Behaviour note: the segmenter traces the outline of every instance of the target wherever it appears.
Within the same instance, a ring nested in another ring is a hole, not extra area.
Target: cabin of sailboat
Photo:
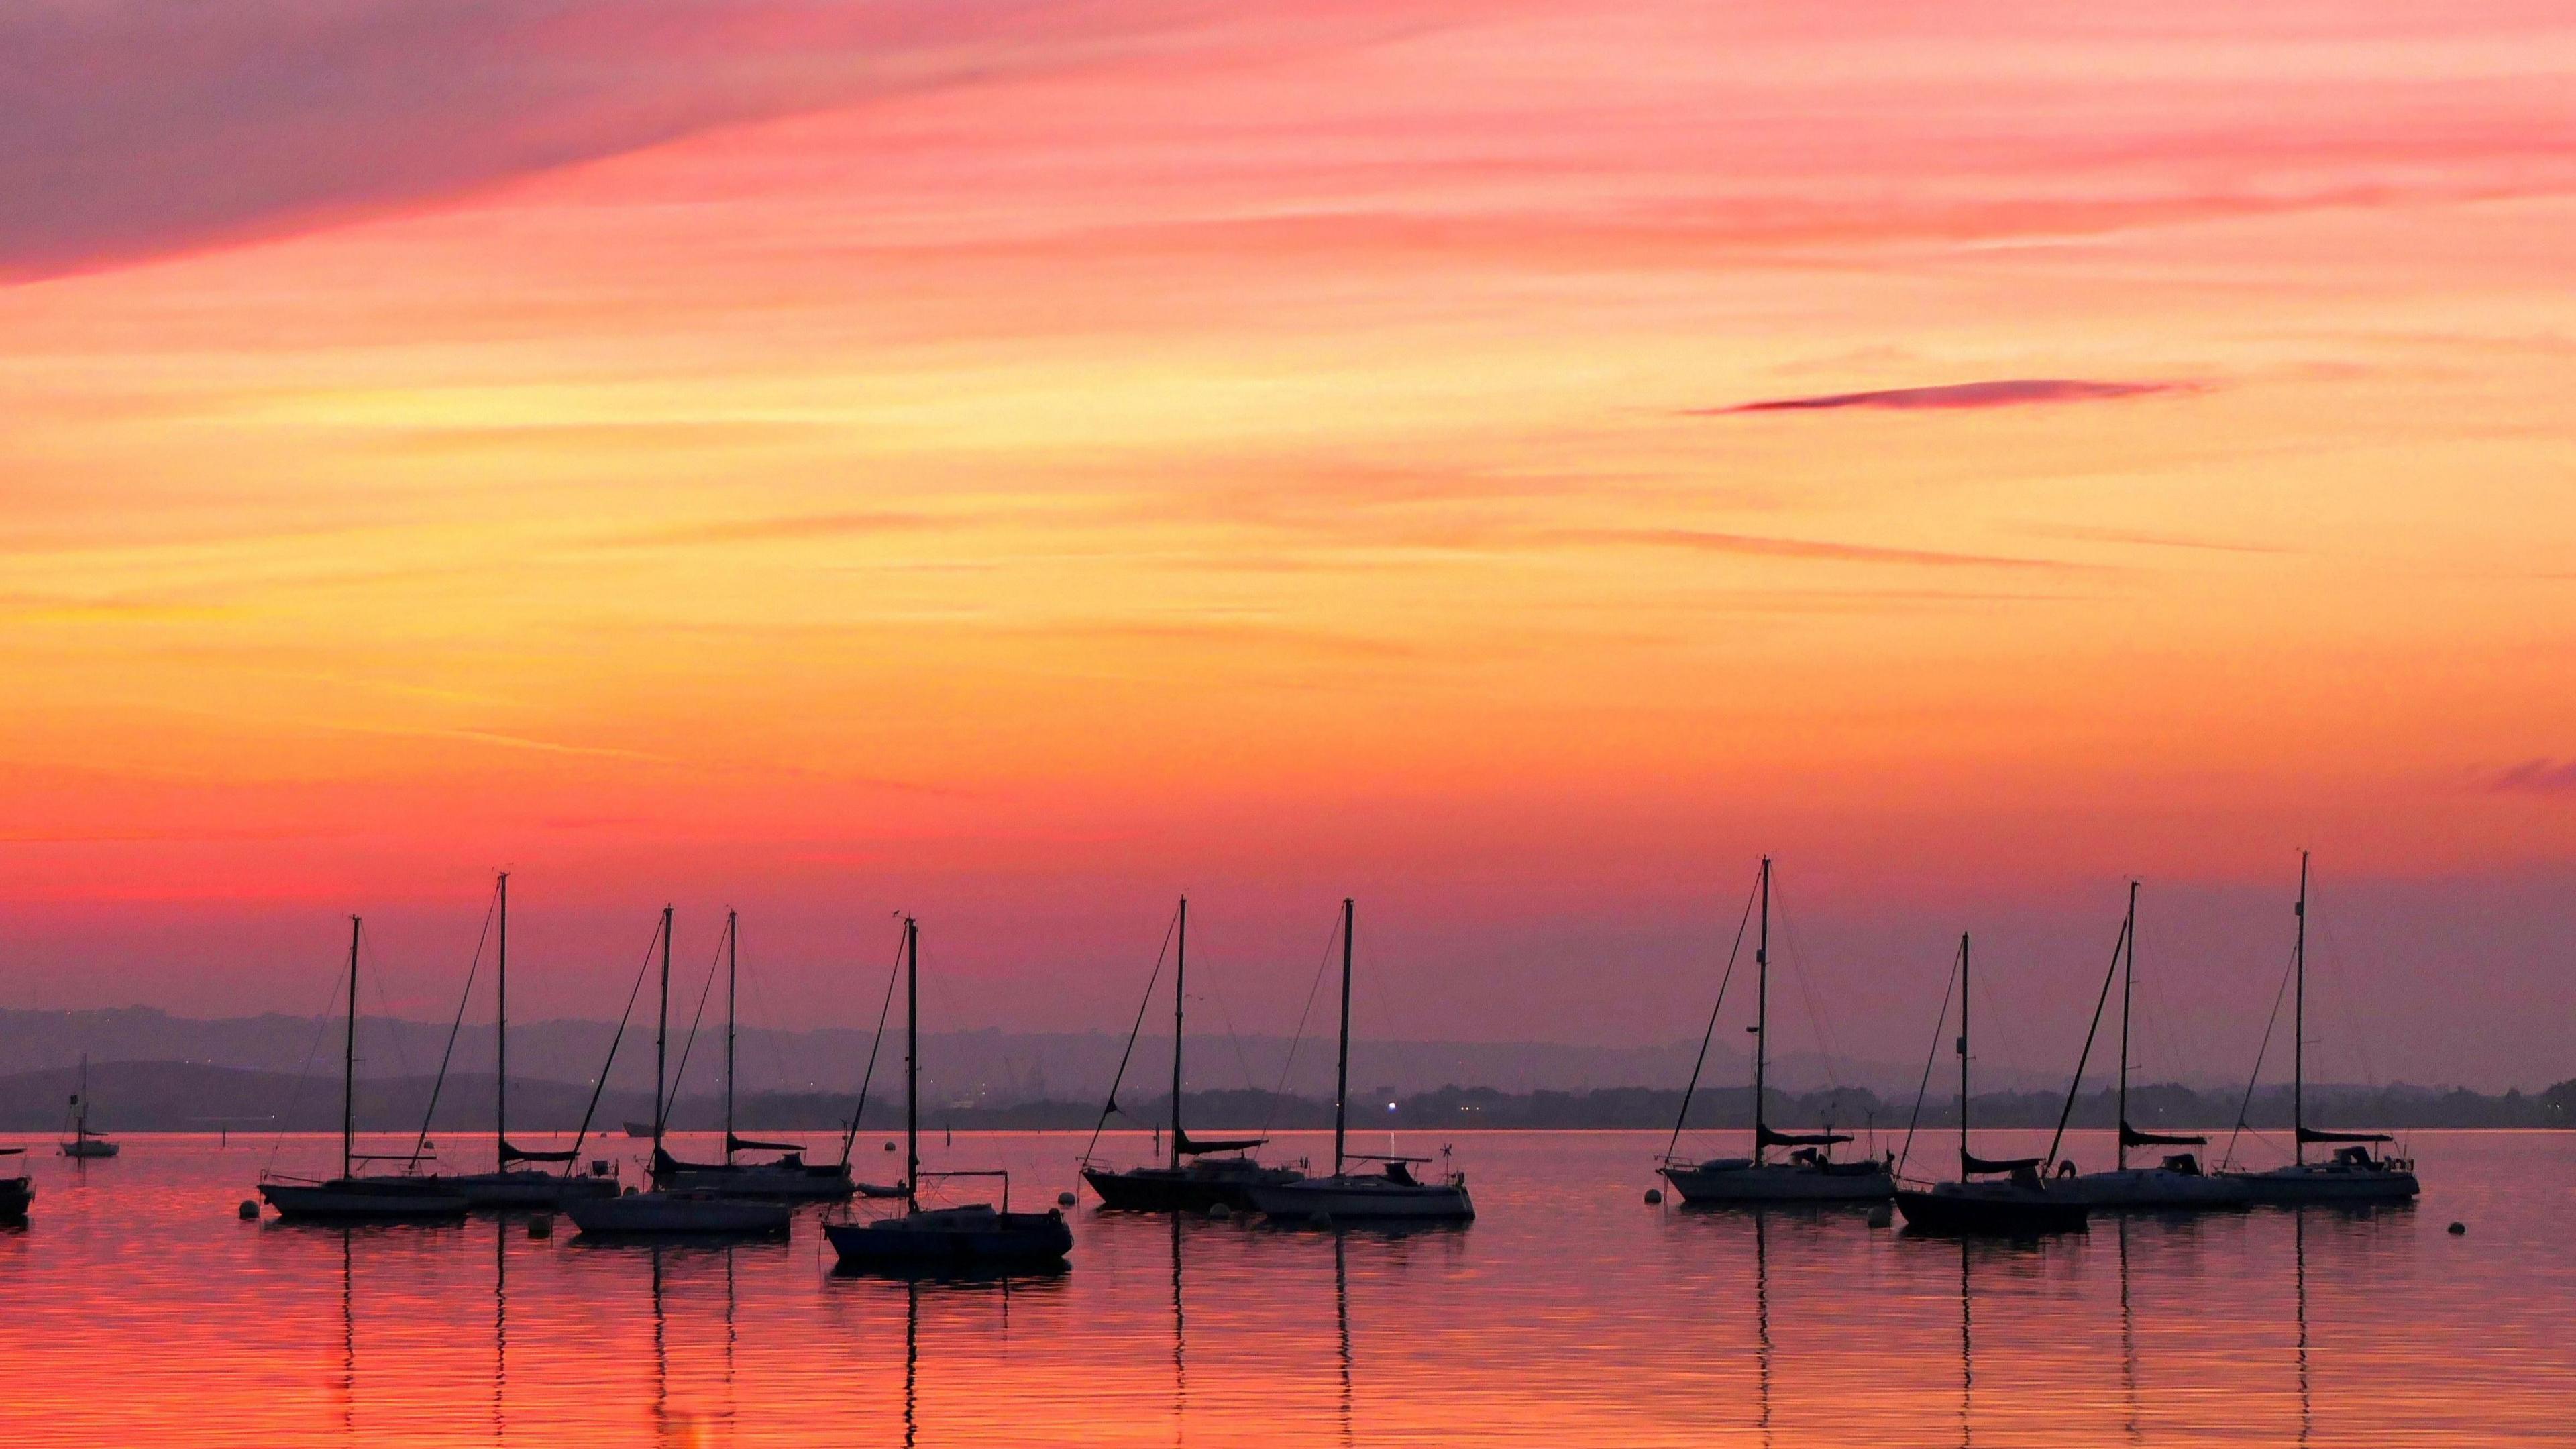
[[[842,1268],[855,1271],[905,1273],[1040,1270],[1062,1266],[1072,1247],[1072,1236],[1061,1211],[1014,1212],[1009,1209],[1006,1171],[947,1171],[936,1175],[945,1178],[992,1176],[1002,1181],[1001,1203],[924,1208],[919,1201],[923,1176],[919,1152],[919,936],[917,922],[907,915],[903,923],[907,1012],[905,1071],[905,1167],[902,1211],[885,1217],[827,1222],[823,1227]]]
[[[2296,925],[2292,969],[2294,985],[2293,1024],[2293,1161],[2268,1171],[2229,1171],[2219,1176],[2242,1184],[2257,1203],[2292,1205],[2304,1203],[2398,1203],[2410,1201],[2421,1192],[2411,1157],[2372,1153],[2371,1147],[2393,1141],[2387,1134],[2322,1130],[2308,1127],[2304,1105],[2304,1017],[2307,921],[2309,913],[2309,854],[2301,852],[2299,890],[2294,909]],[[2309,1160],[2306,1148],[2321,1145],[2336,1149],[2323,1160]]]
[[[1251,1210],[1253,1187],[1294,1182],[1304,1175],[1294,1168],[1265,1165],[1249,1155],[1251,1149],[1264,1145],[1266,1137],[1215,1138],[1190,1136],[1182,1122],[1183,1058],[1189,906],[1186,896],[1178,904],[1173,931],[1173,1055],[1168,1128],[1169,1160],[1119,1170],[1095,1162],[1093,1152],[1111,1114],[1120,1111],[1116,1096],[1136,1043],[1155,982],[1151,979],[1080,1170],[1107,1210],[1203,1212],[1221,1204],[1231,1210]]]
[[[1415,1175],[1413,1168],[1433,1161],[1430,1157],[1355,1153],[1347,1150],[1348,1077],[1356,904],[1347,897],[1342,905],[1340,1013],[1335,1100],[1334,1159],[1330,1175],[1253,1186],[1248,1190],[1254,1207],[1275,1220],[1326,1223],[1361,1221],[1430,1223],[1471,1221],[1475,1214],[1463,1172],[1444,1171],[1428,1182]],[[1381,1167],[1375,1172],[1346,1171],[1354,1162],[1377,1162]]]
[[[1834,1161],[1831,1150],[1853,1138],[1830,1130],[1797,1134],[1772,1129],[1767,1117],[1768,1005],[1772,861],[1767,855],[1761,859],[1758,882],[1759,918],[1755,955],[1757,981],[1752,1074],[1753,1119],[1751,1156],[1690,1161],[1675,1154],[1723,1004],[1724,978],[1659,1171],[1687,1205],[1712,1206],[1775,1203],[1866,1203],[1884,1201],[1894,1193],[1894,1181],[1884,1160]],[[1774,1149],[1786,1149],[1786,1157],[1772,1158]]]

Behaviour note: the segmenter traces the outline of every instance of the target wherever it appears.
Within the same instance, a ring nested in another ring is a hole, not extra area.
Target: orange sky
[[[1686,4],[1148,4],[566,7],[507,21],[438,6],[263,6],[177,18],[49,10],[0,21],[27,68],[17,154],[0,161],[0,519],[0,858],[13,1004],[309,1009],[338,910],[415,911],[426,982],[502,863],[557,914],[561,1012],[592,1014],[661,900],[773,922],[782,1002],[848,1020],[833,961],[903,904],[953,948],[957,1024],[1109,1024],[1176,889],[1239,925],[1245,994],[1291,1016],[1335,899],[1358,892],[1388,954],[1382,1034],[1666,1040],[1705,1006],[1707,937],[1771,848],[1855,995],[1850,1032],[1890,1058],[1917,1053],[1952,932],[1993,928],[2036,999],[2086,1000],[2127,872],[2177,887],[2214,1033],[2267,1003],[2299,845],[2395,934],[2353,987],[2414,1075],[2554,1081],[2576,810],[2576,425],[2565,383],[2576,348],[2576,23],[2547,5],[2104,8],[1862,5],[1735,15]]]

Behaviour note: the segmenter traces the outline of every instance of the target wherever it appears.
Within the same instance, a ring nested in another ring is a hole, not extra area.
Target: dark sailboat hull
[[[2412,1202],[2420,1193],[2420,1185],[2413,1171],[2380,1167],[2353,1168],[2331,1163],[2284,1167],[2265,1172],[2223,1173],[2221,1179],[2243,1184],[2254,1203],[2265,1205],[2334,1204],[2392,1204]]]
[[[2088,1230],[2088,1211],[2082,1203],[2054,1199],[2044,1192],[1984,1192],[1952,1193],[1900,1189],[1894,1194],[1897,1210],[1904,1215],[1909,1230],[1936,1236],[1976,1236],[2028,1238]]]
[[[728,1197],[778,1201],[847,1201],[858,1191],[847,1168],[818,1165],[779,1166],[769,1165],[676,1164],[673,1168],[655,1175],[656,1186],[668,1191],[709,1192]]]
[[[468,1206],[465,1196],[436,1179],[372,1179],[356,1178],[317,1183],[263,1183],[257,1188],[261,1196],[283,1219],[301,1221],[436,1222],[462,1218]]]
[[[21,1176],[16,1178],[0,1179],[0,1220],[14,1221],[26,1218],[35,1192],[32,1178]]]
[[[826,1223],[825,1230],[843,1268],[858,1271],[927,1272],[1049,1268],[1064,1264],[1074,1243],[1061,1212],[1013,1213],[950,1209],[926,1211],[864,1223]]]
[[[1299,1180],[1302,1175],[1292,1169],[1255,1167],[1248,1171],[1223,1172],[1192,1168],[1143,1167],[1121,1171],[1085,1167],[1081,1176],[1100,1198],[1103,1209],[1115,1211],[1204,1213],[1219,1204],[1235,1211],[1254,1211],[1253,1191],[1259,1187],[1276,1186]]]
[[[1896,1190],[1891,1176],[1874,1162],[1834,1164],[1835,1171],[1804,1164],[1774,1163],[1756,1164],[1739,1159],[1690,1167],[1668,1166],[1659,1171],[1688,1206],[1760,1205],[1782,1203],[1874,1203],[1887,1201]]]

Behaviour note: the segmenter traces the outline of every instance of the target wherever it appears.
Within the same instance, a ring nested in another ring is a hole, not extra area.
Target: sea
[[[38,1194],[27,1224],[0,1231],[0,1443],[11,1445],[523,1445],[1302,1446],[2471,1445],[2576,1443],[2576,1134],[2425,1132],[2408,1139],[2425,1191],[2413,1207],[2095,1219],[2088,1232],[2030,1244],[1928,1240],[1851,1211],[1700,1211],[1647,1203],[1662,1134],[1462,1132],[1446,1141],[1408,1133],[1405,1151],[1450,1150],[1480,1213],[1472,1226],[1400,1233],[1102,1213],[1081,1196],[1069,1268],[1053,1275],[959,1282],[841,1276],[810,1208],[784,1241],[664,1245],[586,1241],[565,1218],[539,1237],[524,1214],[432,1227],[322,1227],[238,1216],[262,1174],[328,1172],[337,1137],[125,1136],[120,1158],[76,1163],[27,1138]],[[1046,1206],[1073,1189],[1086,1133],[929,1135],[930,1169],[1005,1169],[1012,1207]],[[487,1167],[491,1138],[442,1134],[435,1150],[455,1171]],[[1955,1159],[1956,1139],[1927,1133],[1911,1145],[1907,1170],[1935,1176]],[[1153,1138],[1112,1134],[1095,1151],[1113,1164],[1150,1159]],[[584,1147],[635,1180],[642,1144],[616,1138]],[[860,1177],[900,1177],[880,1136],[859,1143]],[[1295,1134],[1271,1144],[1273,1158],[1329,1157],[1329,1137]],[[990,1200],[1002,1178],[943,1179],[948,1200]],[[2040,1150],[2043,1135],[1980,1134],[1982,1154]],[[2105,1166],[2107,1137],[2075,1132],[2061,1155]],[[2285,1145],[2245,1138],[2238,1158],[2270,1166]],[[1685,1149],[1740,1153],[1742,1142],[1713,1132]]]

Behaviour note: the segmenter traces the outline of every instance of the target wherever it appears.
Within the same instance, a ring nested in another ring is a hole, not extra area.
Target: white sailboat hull
[[[1670,1166],[1659,1170],[1687,1205],[1794,1203],[1878,1202],[1892,1199],[1895,1189],[1893,1178],[1884,1170],[1868,1163],[1854,1165],[1867,1170],[1824,1170],[1804,1163],[1754,1163],[1742,1158],[1684,1167]]]
[[[1474,1219],[1474,1206],[1462,1180],[1440,1183],[1403,1183],[1378,1175],[1343,1175],[1252,1187],[1249,1192],[1255,1208],[1272,1217],[1288,1220],[1465,1222]]]
[[[2250,1188],[2234,1177],[2175,1172],[2164,1168],[2141,1168],[2092,1173],[2051,1181],[2050,1194],[2099,1210],[2213,1210],[2247,1206],[2255,1199]]]
[[[694,1234],[751,1235],[786,1232],[794,1209],[782,1202],[726,1198],[694,1193],[642,1192],[607,1198],[567,1201],[562,1207],[583,1233],[597,1235],[661,1235]]]
[[[2284,1166],[2266,1172],[2220,1173],[2221,1178],[2244,1184],[2253,1203],[2291,1205],[2307,1203],[2392,1203],[2412,1201],[2421,1190],[2413,1171],[2373,1166],[2361,1167],[2334,1162]]]

